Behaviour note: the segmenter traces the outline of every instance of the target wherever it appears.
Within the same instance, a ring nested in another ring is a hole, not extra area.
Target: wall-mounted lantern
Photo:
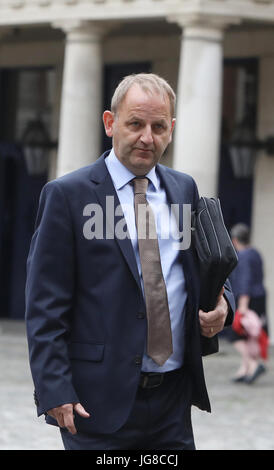
[[[274,137],[270,136],[264,140],[260,140],[255,137],[247,119],[236,126],[232,134],[232,136],[229,142],[229,147],[231,162],[235,178],[252,178],[258,151],[264,149],[269,156],[274,156]]]
[[[27,125],[22,137],[21,144],[23,148],[25,160],[27,168],[29,174],[33,176],[40,176],[48,172],[49,164],[49,151],[52,149],[57,147],[57,142],[52,142],[49,137],[46,127],[42,120],[38,118],[30,121]]]

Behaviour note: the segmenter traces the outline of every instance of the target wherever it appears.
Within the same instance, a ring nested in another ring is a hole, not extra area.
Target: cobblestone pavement
[[[204,363],[208,388],[212,406],[212,414],[193,408],[192,415],[196,446],[198,450],[274,450],[274,413],[273,408],[274,386],[274,350],[272,346],[267,368],[267,373],[262,375],[254,385],[234,384],[230,380],[238,365],[238,357],[231,345],[224,340],[221,340],[220,353],[215,355],[204,358]],[[58,429],[45,424],[43,417],[38,419],[33,401],[33,386],[28,363],[28,355],[24,322],[1,320],[0,325],[0,420],[1,424],[0,443],[0,450],[59,450],[63,449]]]

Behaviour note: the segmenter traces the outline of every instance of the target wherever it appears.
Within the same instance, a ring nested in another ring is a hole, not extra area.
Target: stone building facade
[[[252,230],[252,241],[264,256],[266,285],[268,293],[268,310],[272,341],[274,328],[274,222],[273,218],[274,196],[274,160],[262,144],[256,151],[255,165],[247,178],[237,174],[238,163],[230,159],[228,142],[237,126],[248,116],[252,118],[248,125],[253,136],[262,143],[269,137],[274,136],[274,0],[0,0],[0,91],[0,142],[21,141],[28,122],[36,117],[43,121],[52,142],[58,142],[49,152],[47,180],[93,162],[110,144],[103,136],[101,115],[118,80],[128,72],[151,71],[164,76],[177,91],[176,129],[174,139],[163,159],[165,164],[195,176],[201,195],[221,196],[228,225],[241,221],[249,223]],[[232,171],[230,181],[227,173]]]

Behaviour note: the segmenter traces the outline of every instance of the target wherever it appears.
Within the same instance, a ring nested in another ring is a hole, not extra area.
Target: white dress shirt
[[[144,352],[142,367],[142,371],[151,372],[165,372],[176,369],[181,367],[183,363],[184,349],[184,331],[185,307],[187,296],[184,273],[181,261],[179,259],[179,251],[174,249],[174,235],[177,227],[175,218],[170,217],[170,211],[164,210],[169,207],[165,190],[161,183],[154,166],[146,175],[149,181],[146,197],[154,213],[160,253],[163,276],[165,281],[169,306],[171,323],[173,346],[173,353],[168,359],[162,367],[158,365]],[[124,166],[116,156],[113,149],[112,149],[105,162],[111,177],[124,213],[125,218],[136,258],[141,284],[143,286],[141,266],[139,255],[137,233],[135,221],[134,204],[134,193],[133,186],[130,182],[135,176],[131,171]]]

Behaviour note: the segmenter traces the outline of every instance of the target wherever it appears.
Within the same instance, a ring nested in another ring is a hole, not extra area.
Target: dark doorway
[[[104,106],[104,110],[110,109],[111,101],[115,89],[121,80],[126,76],[130,74],[145,73],[151,72],[151,63],[147,62],[142,63],[115,64],[106,65],[104,69],[104,101],[103,99]],[[103,152],[111,148],[111,139],[105,135],[104,128],[103,130],[103,139],[102,137],[103,145]]]
[[[55,74],[54,69],[44,68],[19,68],[17,69],[0,69],[0,317],[23,319],[25,311],[24,297],[26,274],[26,264],[31,238],[33,233],[40,192],[43,185],[47,182],[48,172],[44,164],[40,165],[40,169],[35,165],[36,173],[32,172],[33,167],[30,163],[29,154],[27,159],[22,139],[30,123],[38,119],[44,123],[45,128],[50,129],[54,93],[53,93]]]
[[[232,163],[231,155],[228,143],[232,136],[235,127],[248,117],[250,125],[250,130],[255,138],[256,132],[257,104],[258,76],[258,63],[257,59],[243,59],[239,60],[226,60],[224,64],[223,97],[222,122],[222,132],[219,175],[219,195],[226,225],[229,229],[235,224],[241,222],[251,226],[252,210],[253,186],[253,177],[252,173],[249,177],[242,177],[236,176]]]

